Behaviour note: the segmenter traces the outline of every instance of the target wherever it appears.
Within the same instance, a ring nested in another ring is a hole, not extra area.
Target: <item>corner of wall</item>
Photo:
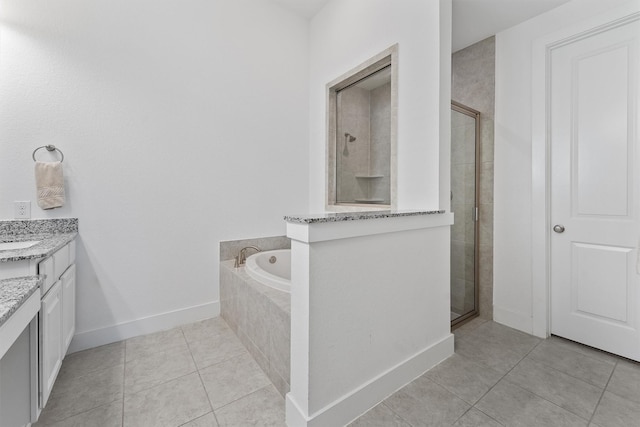
[[[451,130],[451,115],[450,108],[452,88],[451,80],[452,70],[451,52],[452,40],[452,4],[450,0],[440,0],[440,102],[439,151],[439,209],[450,210],[450,195],[451,179],[450,174]]]

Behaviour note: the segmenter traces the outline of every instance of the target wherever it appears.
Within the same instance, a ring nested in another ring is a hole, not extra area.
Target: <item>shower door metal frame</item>
[[[479,316],[479,225],[480,173],[480,169],[479,165],[481,152],[480,147],[480,123],[481,113],[461,103],[451,100],[451,107],[452,110],[468,116],[474,118],[475,122],[475,155],[474,168],[475,174],[474,193],[475,197],[474,204],[474,255],[474,308],[471,312],[466,313],[455,319],[451,320],[451,326],[459,325],[470,319]]]

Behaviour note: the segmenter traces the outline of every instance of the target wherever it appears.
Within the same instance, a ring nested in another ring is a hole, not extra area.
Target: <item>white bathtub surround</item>
[[[292,239],[291,340],[291,389],[286,398],[287,423],[290,427],[309,426],[345,425],[398,389],[453,353],[453,336],[450,332],[449,291],[449,240],[453,214],[438,212],[377,212],[373,215],[360,214],[332,214],[319,216],[287,217],[287,236]]]

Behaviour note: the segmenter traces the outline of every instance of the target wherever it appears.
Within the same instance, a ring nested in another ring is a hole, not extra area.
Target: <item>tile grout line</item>
[[[440,382],[433,378],[429,378],[429,380],[437,384],[442,387],[446,390],[472,407],[483,397],[486,393],[481,396],[475,403],[473,403],[465,399],[464,397],[460,396],[452,390],[449,389],[445,384],[441,384]],[[495,369],[490,367],[479,361],[474,360],[471,358],[458,353],[454,353],[454,355],[462,358],[466,360],[480,368],[492,370],[497,373],[501,373]],[[435,366],[425,373],[425,375],[432,369],[436,367]],[[500,377],[500,378],[496,383],[500,381],[504,377]]]
[[[577,414],[571,410],[563,407],[556,403],[551,401],[544,397],[539,395],[538,394],[519,385],[507,379],[504,379],[512,385],[518,387],[523,390],[555,406],[560,409],[569,413],[577,417],[582,420],[587,421],[589,421],[587,419],[582,416]],[[594,411],[595,413],[595,409],[594,407]]]
[[[471,406],[461,414],[452,424],[453,425],[454,425],[462,418],[472,409],[473,409],[473,406]]]
[[[198,373],[198,377],[202,386],[202,390],[204,390],[204,393],[207,397],[207,402],[209,402],[209,408],[211,408],[211,414],[213,415],[213,419],[216,421],[216,425],[221,425],[211,403],[211,399],[209,397],[209,392],[207,392],[207,387],[205,387],[204,382],[200,373],[200,368],[199,368],[190,346],[187,337],[184,332],[184,328],[180,326],[180,330],[184,339],[187,344],[187,348],[189,351],[189,355],[191,356],[191,360],[193,360],[193,364],[196,368],[196,372]],[[205,414],[193,419],[196,420],[202,417],[207,414]],[[194,420],[190,420],[186,422],[190,422]]]
[[[226,403],[211,412],[213,413],[219,426],[220,424],[217,418],[216,411],[222,409],[239,401],[243,399],[264,389],[271,387],[276,387],[271,383],[270,383],[266,385],[248,393],[230,402]],[[277,388],[276,390],[276,394],[281,395],[277,392]]]
[[[593,419],[598,408],[606,391],[609,384],[618,365],[618,361],[615,362],[614,368],[611,372],[607,381],[607,382],[603,388],[599,399],[595,406],[590,418],[588,421],[588,425],[590,425],[593,421]]]
[[[218,424],[220,423],[217,418],[216,411],[233,403],[241,399],[267,387],[274,384],[270,383],[262,387],[236,399],[218,408],[214,409],[205,386],[200,371],[202,370],[198,366],[194,358],[194,363],[196,366],[196,371],[198,374],[206,394],[215,419]],[[203,365],[202,369],[206,369],[219,364],[227,362],[238,357],[247,355],[259,366],[249,351],[243,345],[244,351],[243,353],[234,355],[226,358],[210,365],[204,366]],[[191,348],[188,341],[185,336],[190,353],[193,359],[193,353],[191,352]],[[225,324],[234,335],[235,338],[239,339],[231,329],[225,321]],[[219,337],[223,333],[217,333],[212,337]],[[223,321],[225,320],[221,318]]]
[[[556,335],[551,334],[549,337],[559,341],[565,343],[566,347],[579,347],[577,348],[566,348],[569,350],[580,355],[595,361],[606,363],[605,357],[600,357],[594,355],[596,354],[600,354],[614,359],[613,363],[617,365],[617,362],[623,357],[585,344],[580,343],[576,341]],[[579,348],[586,348],[590,350],[589,352],[579,351]]]
[[[218,420],[214,410],[208,393],[201,375],[200,370],[196,362],[188,340],[186,338],[183,327],[180,327],[180,329],[187,345],[188,350],[195,367],[201,384],[207,398],[211,411],[212,415],[213,415],[217,425],[220,425]],[[195,419],[199,418],[207,414],[205,414]],[[186,423],[193,421],[194,420],[190,420]]]
[[[56,424],[70,419],[79,415],[85,414],[101,407],[111,405],[116,402],[118,401],[118,399],[114,399],[114,400],[102,404],[73,414],[62,419],[57,420],[53,420],[53,423],[46,423],[44,427],[45,427],[52,424]],[[40,418],[37,422],[38,423],[40,422]]]
[[[379,403],[383,405],[390,411],[395,415],[405,422],[411,427],[415,427],[411,423],[399,414],[386,404],[384,403],[384,399],[383,401]],[[395,392],[386,398],[385,399],[385,400],[392,395],[396,393]],[[365,412],[365,414],[368,412],[374,408],[370,408],[369,411]],[[401,389],[397,390],[396,391],[396,392],[400,390]],[[363,413],[361,416],[364,415]]]
[[[192,360],[194,364],[195,370],[168,380],[162,382],[149,387],[146,387],[142,389],[130,394],[132,396],[142,392],[150,390],[164,385],[169,382],[178,380],[193,374],[197,372],[204,390],[210,405],[210,409],[212,407],[207,394],[201,377],[196,363],[195,361],[182,327],[177,327],[180,331],[181,335],[185,342],[187,349]],[[124,425],[124,398],[125,394],[123,390],[123,427]],[[125,365],[126,363],[126,344],[125,347]],[[199,417],[195,418],[194,419],[200,418],[202,416],[206,415],[205,413]],[[187,422],[194,421],[192,420],[188,420]],[[125,374],[126,372],[126,364],[125,366]],[[132,360],[137,360],[138,358]],[[213,413],[213,410],[210,411]],[[124,383],[123,386],[124,389]],[[214,415],[215,418],[215,412]]]
[[[452,425],[454,425],[462,418],[473,409],[481,413],[489,418],[494,421],[501,426],[504,426],[504,424],[500,422],[493,417],[477,408],[473,405],[472,405],[457,419],[455,421]]]
[[[601,389],[605,388],[609,381],[614,370],[617,365],[617,361],[614,363],[613,368],[605,385],[603,386],[598,385],[584,379],[571,374],[561,369],[559,369],[536,358],[530,358],[529,360],[544,366],[544,367],[549,369],[560,373],[591,386]],[[577,352],[573,352],[576,353],[580,354]]]
[[[126,379],[127,357],[127,340],[124,341],[123,358],[123,362],[124,366],[123,371],[122,397],[122,407],[121,426],[124,427],[125,409],[125,385]]]
[[[568,376],[572,378],[580,381],[592,386],[599,388],[603,388],[603,386],[598,385],[584,379],[571,374],[571,373],[566,372],[542,361],[536,358],[529,359],[544,366],[547,368],[552,369]],[[614,370],[616,365],[617,367],[617,362],[615,362],[614,365]]]
[[[602,390],[600,398],[594,408],[591,418],[592,418],[596,408],[606,388],[610,379],[613,374],[613,369],[607,382],[604,387],[598,386],[576,377],[569,374],[561,370],[557,369],[552,366],[545,364],[534,359],[530,359],[537,363],[539,363],[545,367],[551,370],[568,376],[574,379],[582,382],[590,386],[595,387]],[[550,401],[544,397],[539,395],[532,391],[525,389],[535,395],[554,404],[559,407],[585,420],[585,418],[569,409],[563,407],[555,403]],[[614,371],[617,364],[617,362],[614,366]],[[519,385],[512,382],[511,383],[515,385]]]
[[[569,376],[573,378],[581,381],[596,387],[601,388],[601,386],[593,383],[584,379],[571,374],[546,363],[545,362],[534,357],[530,359],[547,367],[553,369]],[[593,361],[604,364],[608,364],[609,362],[596,358],[590,356],[578,351],[571,349],[565,349],[568,351],[579,355],[587,358]],[[615,360],[613,363],[614,368],[612,369],[612,373],[618,363],[618,360]],[[608,380],[605,386],[605,388],[607,383],[608,385]]]
[[[527,352],[515,365],[511,368],[492,386],[480,397],[472,407],[478,410],[489,417],[495,419],[489,415],[476,406],[479,402],[497,386],[501,381],[505,379],[508,374],[516,367],[536,348],[545,340],[540,339],[540,341]],[[499,424],[503,424],[500,421]]]
[[[152,389],[172,381],[179,379],[192,374],[197,371],[197,367],[194,361],[194,370],[177,376],[172,378],[167,379],[164,375],[162,381],[156,384],[146,385],[138,390],[128,393],[123,392],[123,397],[125,394],[132,396],[144,391]],[[192,356],[190,351],[187,346],[187,351],[189,352],[189,356],[193,357]],[[139,359],[133,359],[134,361]]]
[[[420,375],[404,386],[395,391],[388,396],[382,401],[379,403],[382,404],[388,408],[391,412],[397,416],[405,422],[410,426],[413,427],[413,425],[390,407],[384,403],[384,401],[397,392],[401,390],[412,382],[421,377],[426,375],[430,370],[435,368],[435,367],[439,365],[436,365],[431,368]],[[469,405],[469,408],[459,417],[458,417],[454,423],[458,421],[461,418],[470,410],[476,406],[458,396],[446,387],[443,385],[432,379],[427,377],[428,380],[441,387],[458,398],[463,402]],[[487,322],[488,321],[485,321],[468,331],[470,333]],[[480,362],[477,362],[459,354],[458,355],[465,358],[466,358],[470,360],[474,363],[478,364]],[[455,338],[453,339],[463,339],[463,337],[462,336],[458,337],[454,334]],[[487,394],[485,392],[478,401]],[[500,381],[503,377],[501,377],[496,383]],[[484,414],[489,417],[493,419],[494,418],[490,417],[488,414]],[[454,353],[454,354],[458,354],[455,351],[454,349]],[[368,412],[374,408],[370,408]],[[492,386],[487,392],[491,390]],[[444,360],[440,362],[440,363],[444,362]],[[363,413],[361,416],[364,415]]]
[[[518,387],[559,408],[574,415],[579,418],[586,421],[587,421],[588,425],[591,421],[599,403],[613,374],[613,369],[612,371],[607,382],[607,383],[603,389],[602,394],[598,402],[595,406],[592,414],[590,420],[588,420],[570,410],[559,405],[538,394],[519,385],[512,382],[505,378],[508,374],[526,358],[537,346],[541,344],[545,340],[543,340],[537,345],[524,357],[508,372],[505,375],[500,381],[504,379],[514,386]],[[564,372],[554,368],[541,362],[539,362],[534,359],[533,360],[544,365],[544,366],[559,372],[564,373]],[[595,387],[599,387],[593,384],[587,382],[578,378],[565,373],[567,375],[584,382]],[[614,371],[617,365],[617,361],[614,367]]]
[[[114,398],[113,400],[97,405],[91,407],[71,414],[65,417],[58,420],[53,420],[53,423],[57,423],[62,422],[76,416],[87,413],[100,407],[110,405],[119,400]],[[96,369],[78,376],[71,378],[75,381],[79,378],[94,374],[98,372],[107,370],[115,368],[119,366],[119,364],[113,366],[104,368]],[[38,422],[40,422],[42,418],[41,418],[47,408],[45,407],[40,415]],[[124,398],[124,376],[123,379],[123,394],[122,392]],[[124,361],[123,364],[123,377],[124,375]],[[64,396],[71,392],[61,394]],[[53,395],[53,388],[52,393]]]

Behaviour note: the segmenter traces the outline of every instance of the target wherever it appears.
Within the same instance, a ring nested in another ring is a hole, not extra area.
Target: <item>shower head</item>
[[[354,142],[356,139],[356,137],[355,137],[349,133],[345,133],[344,135],[347,139],[348,142]]]

